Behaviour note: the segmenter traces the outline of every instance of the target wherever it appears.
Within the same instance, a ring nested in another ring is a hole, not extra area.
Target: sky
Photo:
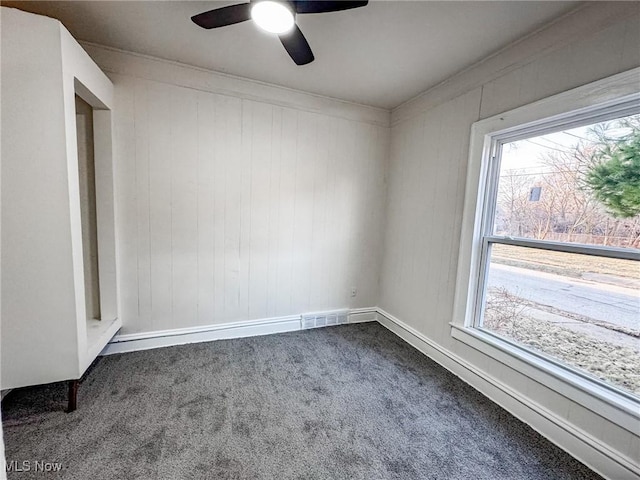
[[[521,140],[504,145],[502,153],[501,168],[501,175],[511,170],[516,170],[529,174],[543,173],[546,169],[540,159],[545,153],[557,150],[571,150],[582,140],[589,141],[589,131],[596,123],[584,126],[578,127],[527,139]],[[629,128],[617,128],[608,130],[608,136],[619,137],[631,133]],[[640,114],[625,118],[634,118],[640,121]]]

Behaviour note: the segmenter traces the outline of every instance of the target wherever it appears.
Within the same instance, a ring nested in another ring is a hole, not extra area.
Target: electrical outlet
[[[357,293],[357,289],[356,287],[352,287],[351,290],[351,297],[356,297]]]

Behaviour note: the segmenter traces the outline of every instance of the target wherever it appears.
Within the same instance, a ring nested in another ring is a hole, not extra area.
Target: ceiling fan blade
[[[216,28],[234,24],[249,20],[251,17],[250,11],[251,3],[244,3],[220,8],[201,13],[192,17],[191,18],[194,23],[203,28],[208,29]]]
[[[279,35],[279,37],[284,47],[294,61],[298,65],[304,65],[310,63],[314,60],[314,56],[306,39],[296,24],[293,29],[293,30],[287,34]]]
[[[304,0],[293,1],[295,7],[296,13],[303,14],[333,12],[362,7],[367,5],[369,1],[326,1]]]

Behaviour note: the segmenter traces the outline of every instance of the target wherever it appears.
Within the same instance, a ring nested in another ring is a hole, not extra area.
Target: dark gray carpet
[[[100,359],[80,386],[78,411],[64,414],[65,385],[56,384],[13,391],[2,403],[7,460],[60,461],[64,468],[59,474],[10,473],[8,478],[139,479],[585,479],[600,477],[375,322],[243,339],[189,345],[111,356]]]

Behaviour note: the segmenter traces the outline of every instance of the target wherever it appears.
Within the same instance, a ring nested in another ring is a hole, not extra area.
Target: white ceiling
[[[191,15],[236,2],[196,1],[93,1],[27,2],[3,1],[2,4],[58,18],[79,39],[314,93],[373,106],[392,108],[576,7],[579,2],[558,1],[434,2],[374,1],[365,7],[342,12],[298,16],[298,24],[312,47],[316,60],[307,66],[296,66],[288,56],[277,38],[259,30],[251,21],[212,30],[201,29],[190,21]]]

